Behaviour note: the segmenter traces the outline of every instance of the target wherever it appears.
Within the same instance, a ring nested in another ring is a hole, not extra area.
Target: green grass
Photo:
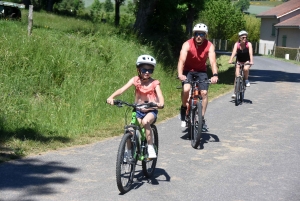
[[[0,21],[1,40],[0,59],[0,78],[1,89],[0,102],[1,106],[0,113],[0,161],[4,161],[50,150],[90,143],[121,134],[123,129],[124,121],[124,109],[110,106],[105,103],[107,97],[136,74],[135,60],[140,54],[151,54],[157,58],[162,55],[155,55],[151,46],[141,45],[135,37],[126,35],[113,26],[106,24],[94,24],[90,22],[72,18],[61,17],[45,13],[38,13],[34,12],[34,26],[31,37],[27,35],[27,20],[24,16],[21,22],[13,21]],[[152,77],[161,80],[161,86],[165,99],[166,108],[160,111],[158,122],[177,116],[180,105],[180,91],[175,88],[180,84],[176,78],[176,72],[166,69],[173,69],[177,61],[169,66],[163,66],[158,60],[158,65]],[[220,84],[210,86],[210,100],[232,89],[233,79],[233,70],[226,64],[229,57],[223,56],[218,59],[220,70]],[[134,89],[130,89],[119,98],[128,101],[133,101]],[[26,11],[21,14],[26,17]]]

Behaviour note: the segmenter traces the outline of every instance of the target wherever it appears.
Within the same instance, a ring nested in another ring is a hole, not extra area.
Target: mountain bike
[[[238,63],[233,63],[231,64],[236,64],[240,66],[239,74],[240,75],[235,78],[235,95],[236,93],[235,100],[235,105],[237,106],[242,103],[243,103],[244,97],[245,96],[246,84],[244,77],[244,66],[247,65],[251,65],[247,63],[243,64],[236,62]]]
[[[119,145],[117,156],[116,165],[116,180],[118,188],[121,193],[125,193],[129,191],[131,186],[133,182],[135,172],[135,168],[139,160],[142,164],[142,170],[144,174],[149,179],[153,174],[156,168],[157,158],[151,159],[148,158],[146,134],[145,133],[145,129],[141,127],[140,123],[136,117],[136,110],[140,108],[152,108],[156,109],[157,105],[151,102],[142,104],[132,104],[119,100],[114,100],[114,103],[117,107],[128,106],[128,107],[125,113],[125,119],[124,134]],[[151,132],[153,141],[153,145],[155,150],[158,158],[158,134],[157,129],[153,122],[151,126]],[[129,113],[131,116],[131,121],[128,125],[126,120]]]
[[[188,128],[188,133],[190,137],[191,141],[191,146],[196,149],[200,144],[200,142],[202,134],[203,119],[202,112],[202,97],[200,93],[200,89],[198,88],[198,84],[201,83],[206,83],[210,84],[211,83],[209,79],[208,79],[200,81],[198,80],[194,81],[190,80],[183,81],[186,83],[190,83],[191,85],[190,95],[187,107],[185,120]]]

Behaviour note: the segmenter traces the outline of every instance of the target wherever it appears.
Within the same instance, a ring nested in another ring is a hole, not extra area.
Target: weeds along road
[[[272,201],[281,200],[300,201],[300,137],[299,133],[300,101],[300,67],[286,62],[260,57],[254,57],[255,64],[251,69],[250,77],[251,87],[247,88],[245,97],[246,101],[243,105],[235,106],[231,98],[232,93],[225,94],[209,103],[206,116],[209,132],[203,135],[203,139],[199,149],[193,149],[186,137],[186,132],[180,128],[180,123],[177,117],[171,119],[157,125],[160,139],[159,157],[155,174],[149,181],[142,177],[141,166],[137,166],[136,178],[133,189],[124,195],[120,195],[116,185],[115,176],[115,165],[117,150],[121,136],[112,138],[98,143],[86,146],[66,149],[5,163],[0,165],[0,201],[29,200],[33,201],[54,200],[76,200],[80,201],[117,200],[203,200],[216,201],[223,200],[230,201],[267,200]]]

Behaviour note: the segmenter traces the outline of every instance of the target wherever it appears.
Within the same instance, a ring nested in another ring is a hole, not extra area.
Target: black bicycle
[[[116,165],[116,179],[118,188],[121,193],[125,193],[129,191],[134,179],[135,168],[139,160],[142,164],[142,168],[144,175],[149,179],[154,173],[157,161],[157,158],[151,159],[148,158],[147,145],[145,130],[140,124],[136,117],[136,110],[139,108],[152,108],[156,109],[157,105],[151,102],[142,104],[132,104],[119,100],[114,100],[114,105],[120,107],[125,106],[129,106],[125,113],[125,119],[124,134],[122,138],[118,149]],[[154,148],[158,158],[158,134],[156,126],[154,125],[155,121],[151,126],[151,130]],[[131,120],[130,124],[127,124],[127,118],[128,114],[131,114]]]
[[[235,105],[238,106],[238,105],[243,103],[246,89],[246,85],[244,77],[244,66],[247,65],[252,65],[248,63],[243,64],[236,62],[238,63],[233,63],[231,64],[236,64],[240,66],[239,77],[238,75],[235,79]]]
[[[188,135],[190,136],[191,142],[191,146],[196,149],[200,144],[200,142],[203,130],[202,130],[203,125],[202,108],[202,97],[200,93],[200,89],[198,88],[198,84],[201,83],[206,83],[210,84],[212,82],[208,79],[200,81],[198,80],[195,81],[191,80],[187,80],[183,82],[187,83],[191,83],[190,96],[188,102],[186,113],[186,117],[185,119],[188,129]]]

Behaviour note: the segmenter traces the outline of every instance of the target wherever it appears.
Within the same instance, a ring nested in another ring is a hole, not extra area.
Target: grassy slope
[[[27,37],[27,19],[23,18],[23,22],[0,21],[0,30],[2,34],[2,47],[0,51],[0,69],[1,91],[0,102],[1,106],[0,113],[0,161],[59,148],[95,142],[111,136],[120,135],[123,129],[124,119],[124,109],[109,106],[105,104],[105,100],[112,92],[120,87],[136,74],[135,61],[139,54],[153,54],[152,47],[141,45],[134,38],[119,34],[117,29],[106,24],[93,24],[89,22],[70,18],[65,18],[45,13],[34,13],[34,28],[31,36]],[[160,111],[158,122],[165,120],[178,114],[178,109],[180,105],[180,91],[175,88],[180,84],[175,78],[176,72],[162,70],[173,68],[175,66],[163,67],[159,63],[153,76],[160,80],[166,103],[165,109]],[[210,95],[211,99],[232,89],[232,83],[233,71],[225,64],[229,59],[224,56],[219,59],[221,69],[220,77],[222,83],[210,87]],[[129,101],[133,101],[133,89],[123,94],[120,98]]]

